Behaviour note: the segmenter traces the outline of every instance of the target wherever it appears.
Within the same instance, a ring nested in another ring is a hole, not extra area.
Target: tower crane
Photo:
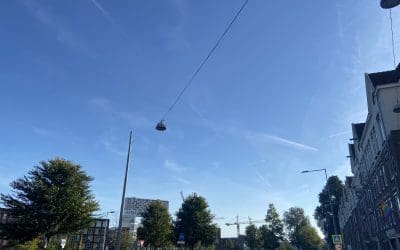
[[[243,224],[248,224],[263,223],[266,221],[262,220],[252,220],[249,216],[248,221],[239,221],[239,216],[236,216],[236,221],[232,223],[228,223],[224,224],[227,226],[231,226],[236,225],[237,231],[237,236],[239,239],[240,233],[240,225]]]

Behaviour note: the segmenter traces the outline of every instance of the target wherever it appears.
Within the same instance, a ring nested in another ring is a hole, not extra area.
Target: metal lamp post
[[[122,219],[123,215],[124,204],[125,196],[127,181],[127,177],[129,166],[130,155],[131,149],[132,135],[132,131],[130,131],[129,141],[128,148],[127,159],[126,163],[124,180],[122,196],[121,203],[120,211],[118,228],[117,233],[116,246],[116,250],[120,250],[121,248]],[[156,130],[161,131],[165,131],[166,129],[166,125],[164,124],[164,120],[162,120],[156,124]],[[108,211],[107,216],[109,212]]]
[[[319,172],[324,171],[325,173],[327,189],[329,197],[330,208],[332,216],[332,219],[334,227],[334,231],[335,235],[338,234],[335,218],[333,207],[331,196],[330,189],[328,183],[328,178],[326,168],[322,168],[324,169],[309,170],[305,170],[300,173],[302,173]]]

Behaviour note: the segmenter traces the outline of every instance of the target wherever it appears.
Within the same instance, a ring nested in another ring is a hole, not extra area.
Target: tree
[[[332,236],[335,232],[334,231],[334,226],[332,218],[330,203],[330,198],[331,198],[336,227],[337,227],[338,233],[340,233],[340,230],[338,216],[339,202],[341,199],[344,186],[341,180],[336,176],[330,176],[326,184],[323,189],[319,195],[319,201],[320,205],[316,208],[314,214],[314,218],[318,221],[318,225],[321,229],[325,236],[325,239],[332,248],[333,246],[331,234]],[[331,196],[329,198],[328,186]]]
[[[208,208],[208,204],[204,198],[194,194],[187,197],[184,201],[181,207],[176,215],[176,220],[174,223],[174,231],[177,238],[180,233],[184,233],[186,244],[192,249],[196,244],[200,244],[204,246],[210,246],[214,241],[217,230],[216,225],[212,223],[213,216]]]
[[[16,245],[15,248],[17,250],[38,250],[39,248],[39,246],[40,240],[37,238],[30,241],[20,244]]]
[[[263,240],[265,241],[263,242],[268,242],[267,246],[265,245],[264,244],[264,249],[275,249],[280,246],[280,242],[284,240],[284,234],[283,230],[284,228],[283,223],[279,217],[279,215],[274,205],[271,203],[269,206],[265,220],[267,224],[267,228],[269,232],[265,235],[269,238]]]
[[[276,239],[276,238],[272,231],[269,229],[267,225],[263,225],[259,228],[259,232],[262,243],[262,249],[269,250],[274,250],[279,246],[279,242],[277,246],[275,241]]]
[[[308,217],[305,214],[303,209],[298,207],[292,207],[288,209],[290,210],[284,213],[284,222],[289,236],[290,242],[292,245],[299,246],[299,241],[300,241],[298,232],[302,227],[310,224]]]
[[[296,233],[296,237],[298,240],[298,245],[301,249],[314,250],[319,250],[323,249],[323,242],[321,238],[319,236],[315,228],[310,225],[303,225]]]
[[[292,248],[290,244],[287,240],[284,240],[284,242],[283,240],[277,249],[278,250],[292,250]]]
[[[8,210],[13,219],[11,223],[1,225],[2,235],[11,240],[17,240],[21,242],[26,242],[39,237],[43,237],[49,239],[53,236],[75,232],[87,227],[91,222],[93,212],[97,211],[99,207],[89,189],[89,185],[93,178],[89,176],[82,170],[80,166],[58,157],[47,162],[43,161],[25,176],[12,182],[10,185],[13,190],[13,194],[7,195],[1,194],[1,201]]]
[[[166,207],[159,201],[154,201],[156,202],[151,203],[144,214],[143,213],[142,224],[143,226],[140,231],[140,239],[145,241],[146,246],[157,247],[155,248],[164,247],[171,244],[172,236],[173,238],[172,221],[171,216],[170,216]]]
[[[127,230],[122,230],[121,235],[121,249],[131,249],[133,246],[134,241],[133,236],[133,234]]]
[[[247,245],[251,250],[260,249],[261,245],[262,245],[261,238],[259,234],[259,232],[257,228],[254,224],[250,224],[250,225],[246,227],[245,232],[245,240]]]

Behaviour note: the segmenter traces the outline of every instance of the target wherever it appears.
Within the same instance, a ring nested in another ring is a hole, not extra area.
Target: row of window
[[[376,205],[374,211],[368,214],[368,209],[362,208],[359,209],[359,213],[360,217],[356,216],[353,214],[351,222],[352,222],[354,228],[357,228],[358,230],[362,230],[362,233],[366,233],[369,235],[375,235],[381,231],[386,230],[395,226],[399,223],[398,218],[400,218],[400,198],[397,190],[381,202]],[[361,222],[363,226],[359,226]]]

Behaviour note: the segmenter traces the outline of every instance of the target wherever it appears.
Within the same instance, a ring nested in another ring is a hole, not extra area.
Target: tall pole
[[[130,155],[131,141],[132,135],[132,131],[130,131],[130,132],[127,157],[125,173],[123,188],[121,204],[120,211],[119,223],[118,227],[116,243],[116,250],[120,250],[121,248],[121,238],[122,224],[122,220],[124,204],[126,187],[128,170]]]
[[[324,169],[326,180],[327,189],[329,197],[330,208],[332,216],[332,218],[334,229],[335,234],[336,236],[338,232],[337,229],[335,218],[333,207],[331,196],[330,189],[328,181],[328,178],[326,168]]]

